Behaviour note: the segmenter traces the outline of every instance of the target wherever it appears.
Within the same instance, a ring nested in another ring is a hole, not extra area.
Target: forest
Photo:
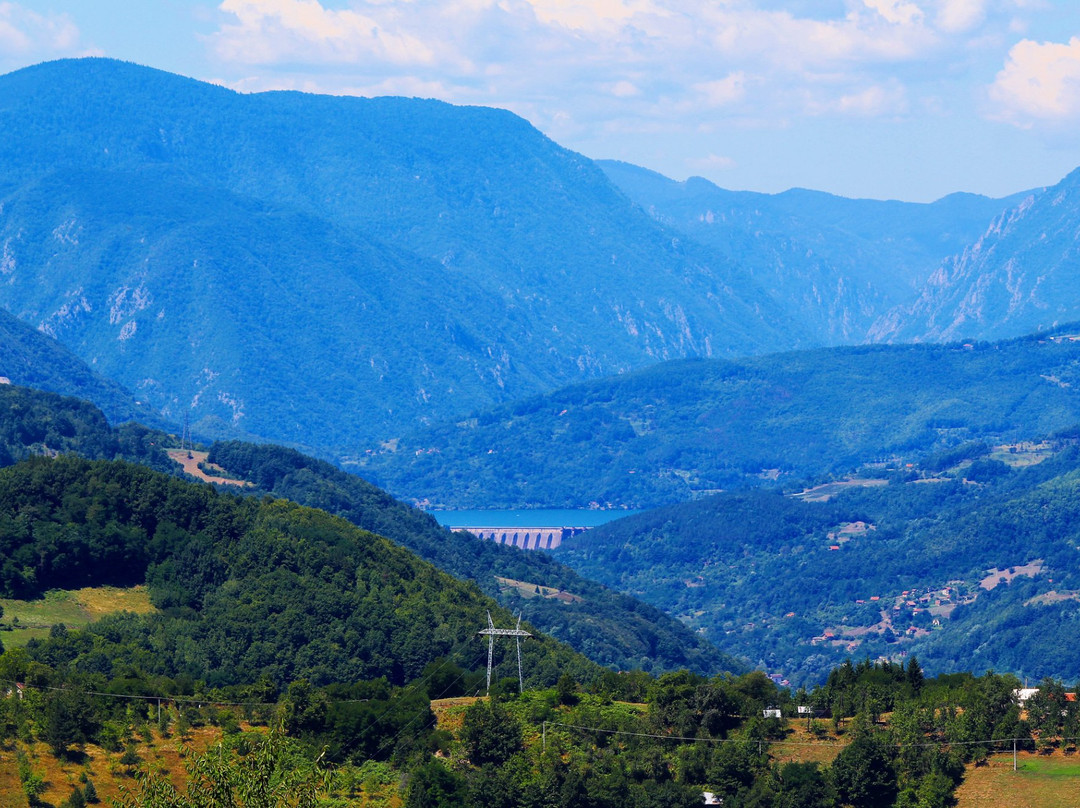
[[[472,581],[483,591],[551,637],[562,640],[600,664],[626,668],[642,668],[658,672],[684,668],[707,674],[721,670],[744,671],[746,662],[723,653],[659,609],[590,581],[545,555],[521,553],[489,543],[480,543],[442,528],[431,517],[399,501],[360,478],[289,448],[232,441],[211,445],[209,460],[227,467],[233,476],[250,481],[254,486],[243,490],[251,496],[285,498],[341,516],[360,528],[382,535],[457,578]],[[15,385],[0,386],[0,466],[33,456],[72,453],[91,459],[123,459],[178,476],[181,468],[166,456],[164,447],[176,445],[180,439],[129,422],[113,428],[93,404]],[[580,599],[568,604],[553,599],[520,597],[517,590],[500,591],[497,576],[571,593]]]

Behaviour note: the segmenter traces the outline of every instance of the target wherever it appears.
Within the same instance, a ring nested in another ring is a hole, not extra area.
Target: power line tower
[[[493,665],[493,654],[494,640],[496,636],[505,637],[514,637],[516,641],[519,679],[519,692],[523,692],[523,680],[521,654],[521,639],[531,637],[530,633],[520,629],[521,621],[521,615],[519,614],[516,629],[495,629],[489,610],[488,612],[488,628],[477,632],[482,636],[487,636],[489,641],[487,671],[487,690],[489,695]]]

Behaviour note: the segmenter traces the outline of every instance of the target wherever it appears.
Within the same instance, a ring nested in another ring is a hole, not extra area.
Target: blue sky
[[[507,108],[521,115],[559,143],[595,158],[625,159],[675,178],[701,175],[726,188],[776,192],[792,187],[814,188],[849,196],[928,201],[958,190],[998,196],[1056,182],[1080,164],[1080,3],[1068,0],[415,0],[0,0],[0,72],[66,56],[101,55],[137,62],[250,92],[283,88],[337,94],[417,96]]]

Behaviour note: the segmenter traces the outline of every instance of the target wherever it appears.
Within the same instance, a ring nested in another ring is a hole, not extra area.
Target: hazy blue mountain
[[[648,506],[685,500],[722,489],[848,472],[868,461],[912,460],[972,440],[1015,440],[1035,437],[1080,421],[1080,342],[1069,338],[1080,331],[1079,327],[1054,340],[1034,337],[996,343],[843,347],[784,353],[737,360],[689,360],[664,363],[635,373],[583,383],[423,430],[360,460],[360,472],[401,497],[450,507],[606,506]]]
[[[672,357],[744,354],[814,341],[797,324],[780,327],[782,308],[737,267],[706,248],[680,241],[630,202],[592,162],[551,142],[525,121],[505,111],[399,98],[361,99],[278,93],[246,95],[139,66],[99,59],[46,63],[0,77],[0,273],[0,306],[47,332],[173,418],[188,408],[206,432],[240,431],[339,452],[418,423]]]
[[[794,189],[778,194],[728,191],[696,176],[680,183],[652,171],[621,162],[599,161],[601,168],[628,195],[658,221],[706,245],[743,267],[775,298],[790,309],[789,320],[809,326],[822,341],[834,343],[861,342],[877,318],[900,304],[912,302],[935,269],[948,257],[961,252],[980,237],[993,219],[1020,201],[1021,194],[998,200],[959,192],[930,204],[843,198],[816,191]]]
[[[1080,226],[1080,170],[1072,172],[1056,186],[1026,196],[1019,204],[995,219],[982,236],[964,251],[944,262],[928,281],[917,301],[889,312],[872,328],[871,337],[880,340],[931,340],[998,337],[1050,328],[1080,316],[1080,282],[1076,271],[1080,257],[1076,241]]]

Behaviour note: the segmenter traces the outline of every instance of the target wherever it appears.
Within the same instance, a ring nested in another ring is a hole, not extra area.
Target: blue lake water
[[[524,510],[480,510],[430,511],[429,513],[443,526],[454,528],[491,527],[554,527],[558,526],[595,527],[638,512],[631,510],[546,509],[526,509]]]

